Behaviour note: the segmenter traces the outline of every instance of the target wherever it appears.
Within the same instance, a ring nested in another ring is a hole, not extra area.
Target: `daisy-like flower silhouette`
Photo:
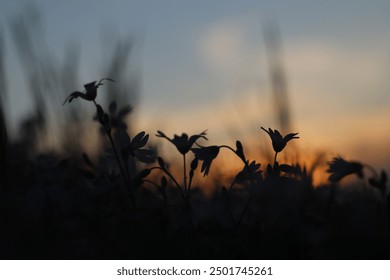
[[[299,134],[297,133],[290,133],[283,137],[278,130],[275,129],[274,131],[270,128],[269,127],[268,132],[265,128],[261,127],[262,131],[263,130],[270,136],[272,143],[273,148],[275,152],[274,160],[274,164],[276,164],[276,162],[277,154],[283,150],[288,142],[293,139],[299,139],[299,137],[295,135]]]
[[[270,128],[269,127],[268,132],[265,128],[261,127],[262,131],[263,130],[270,136],[272,143],[273,148],[276,153],[278,153],[282,151],[285,147],[287,143],[288,142],[293,139],[299,139],[299,137],[295,135],[299,134],[297,133],[290,133],[283,137],[278,130],[274,130],[274,131]]]
[[[337,182],[339,181],[346,176],[352,174],[356,174],[359,178],[363,178],[363,164],[362,164],[358,162],[347,161],[345,160],[341,157],[337,157],[332,159],[332,161],[327,164],[329,164],[329,168],[327,172],[332,174],[328,177],[331,182]]]
[[[79,97],[86,100],[95,102],[95,101],[97,94],[97,90],[99,86],[103,85],[103,81],[106,80],[110,80],[108,81],[114,82],[115,81],[109,78],[102,78],[97,84],[96,81],[94,81],[84,85],[85,91],[85,93],[77,91],[74,92],[69,95],[65,100],[63,104],[64,105],[68,102],[70,103],[72,100]]]
[[[236,176],[235,178],[235,182],[240,183],[245,182],[243,181],[254,179],[258,181],[261,180],[262,176],[262,170],[260,170],[261,163],[256,163],[256,161],[252,161],[249,165],[249,161],[247,161],[248,165],[243,168]]]
[[[173,139],[172,137],[172,139],[166,136],[163,132],[159,131],[158,130],[156,136],[164,138],[171,142],[178,150],[182,155],[183,155],[187,154],[194,144],[199,138],[204,138],[202,139],[209,140],[204,136],[206,135],[206,131],[204,131],[199,134],[193,135],[190,137],[186,134],[184,133],[180,136],[179,136],[175,134]]]
[[[219,146],[208,146],[210,147],[192,148],[191,150],[195,155],[195,156],[198,160],[203,161],[201,169],[201,172],[204,173],[204,176],[207,176],[208,174],[213,160],[218,156],[220,148]]]
[[[128,154],[132,157],[137,159],[142,162],[147,163],[153,163],[155,160],[155,153],[153,150],[142,148],[146,145],[149,138],[149,137],[150,136],[143,131],[139,133],[132,139],[131,141],[129,137],[129,143],[126,147],[122,149],[122,155],[126,158]]]

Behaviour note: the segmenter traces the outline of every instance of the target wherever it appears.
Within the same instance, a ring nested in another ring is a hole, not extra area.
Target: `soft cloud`
[[[240,57],[242,58],[245,53],[245,31],[243,27],[238,24],[218,24],[213,26],[204,34],[200,42],[200,49],[205,63],[219,71],[226,69],[231,71],[240,64]]]
[[[248,24],[247,20],[238,17],[221,20],[203,30],[197,39],[198,53],[202,62],[211,75],[225,80],[229,80],[233,78],[238,79],[242,78],[253,77],[254,71],[258,72],[262,54],[257,37],[253,36],[254,34],[252,25]]]

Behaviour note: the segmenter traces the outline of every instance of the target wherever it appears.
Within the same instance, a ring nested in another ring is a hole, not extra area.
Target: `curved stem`
[[[159,167],[153,167],[149,170],[151,171],[157,169],[162,170],[175,184],[179,190],[180,193],[183,199],[185,200],[185,195],[184,195],[182,190],[179,184],[170,172],[164,168],[162,168],[158,166]]]
[[[230,150],[236,154],[243,162],[250,176],[250,181],[252,185],[253,183],[253,175],[249,167],[248,163],[244,158],[237,154],[237,153],[234,149],[229,146],[225,145],[219,146],[221,148],[226,148]],[[242,220],[248,209],[251,202],[252,198],[249,198],[249,199],[238,220],[236,223],[233,217],[233,221],[235,226],[235,230],[238,230],[240,224]],[[234,180],[231,185],[229,189],[230,192],[230,190],[236,182],[236,180]],[[275,161],[276,159],[276,154],[275,156]]]
[[[250,174],[250,180],[252,184],[253,182],[252,178],[253,176],[253,175],[249,167],[248,162],[245,160],[246,159],[237,154],[236,150],[235,150],[229,146],[225,145],[218,146],[221,148],[226,148],[230,150],[234,153],[241,159],[244,164],[246,169],[247,169],[249,176]]]
[[[147,183],[151,183],[149,184],[156,186],[154,187],[160,188],[160,186],[156,183],[148,179],[143,179],[142,181]]]
[[[246,163],[244,159],[240,156],[237,154],[236,150],[235,150],[229,146],[227,145],[222,145],[218,147],[222,148],[226,148],[230,150],[234,153],[245,163]]]
[[[363,166],[370,170],[374,176],[375,178],[379,179],[379,176],[375,169],[370,165],[368,164],[363,164]]]
[[[165,191],[163,190],[160,190],[160,188],[162,189],[162,187],[154,182],[148,179],[144,179],[143,182],[148,183],[149,183],[154,186],[155,186],[162,196],[164,201],[164,206],[167,206],[167,197]]]

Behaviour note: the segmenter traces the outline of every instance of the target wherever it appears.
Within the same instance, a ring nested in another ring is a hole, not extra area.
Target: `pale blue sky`
[[[388,78],[390,74],[390,0],[364,1],[360,0],[326,1],[300,0],[266,1],[252,0],[230,1],[189,1],[179,0],[173,1],[129,0],[97,1],[73,0],[63,1],[35,0],[36,5],[42,12],[49,44],[55,55],[62,57],[64,46],[70,41],[79,42],[81,50],[81,83],[96,79],[97,71],[89,71],[88,67],[101,57],[101,31],[109,27],[123,35],[128,34],[133,35],[137,46],[135,54],[142,78],[140,110],[145,114],[144,124],[150,124],[151,130],[171,120],[177,127],[175,132],[182,132],[181,124],[174,116],[191,122],[195,128],[199,127],[193,117],[179,114],[202,111],[203,121],[217,116],[215,123],[207,123],[210,130],[223,124],[224,114],[234,106],[236,112],[228,115],[248,113],[241,122],[254,117],[256,122],[264,121],[266,126],[274,124],[269,115],[270,86],[262,30],[264,23],[270,20],[277,21],[281,31],[284,55],[293,115],[297,128],[303,130],[313,139],[327,140],[327,135],[321,136],[321,127],[333,127],[329,119],[333,116],[339,123],[346,122],[333,134],[341,139],[346,128],[351,128],[350,135],[358,133],[355,127],[349,123],[355,116],[367,116],[366,120],[390,119],[390,99]],[[27,112],[29,104],[19,82],[18,61],[15,57],[9,34],[8,21],[22,10],[26,1],[1,0],[0,25],[6,32],[8,77],[11,96],[11,116],[15,118]],[[369,132],[376,137],[390,137],[390,129],[386,127],[376,128],[374,124]],[[247,102],[259,102],[259,106],[247,111]],[[263,112],[256,115],[255,110]],[[166,115],[166,121],[160,117]]]

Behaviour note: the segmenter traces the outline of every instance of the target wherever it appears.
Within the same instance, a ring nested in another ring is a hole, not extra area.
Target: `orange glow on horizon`
[[[390,168],[390,153],[387,145],[390,141],[390,131],[382,128],[387,127],[388,113],[386,108],[379,107],[375,110],[367,111],[363,115],[358,111],[339,112],[335,111],[328,115],[314,114],[307,117],[299,113],[295,114],[292,132],[298,132],[301,138],[289,142],[286,148],[278,156],[278,162],[291,164],[298,163],[310,170],[314,162],[316,167],[313,173],[313,182],[315,186],[328,183],[327,163],[334,157],[340,155],[349,160],[354,160],[373,165],[377,170]],[[272,124],[272,108],[266,95],[260,96],[256,90],[251,90],[244,94],[240,95],[236,98],[231,97],[218,104],[210,104],[206,107],[172,111],[164,116],[163,112],[159,112],[158,123],[154,122],[153,114],[143,118],[138,127],[149,128],[152,136],[158,128],[171,136],[185,132],[190,135],[208,129],[207,134],[209,141],[202,142],[203,146],[216,145],[228,145],[235,149],[235,141],[240,140],[243,145],[247,158],[261,164],[261,171],[265,169],[268,163],[272,164],[273,152],[270,139],[260,128],[260,126],[275,128]],[[204,178],[200,173],[194,183],[205,186],[212,185],[219,180],[221,185],[226,185],[243,167],[242,163],[232,152],[222,149],[216,160],[213,161],[209,176]],[[171,144],[161,139],[152,139],[161,143],[162,150],[180,170],[182,165],[177,153]],[[178,171],[178,177],[182,176],[182,171]],[[301,106],[311,106],[307,102]],[[221,175],[227,182],[220,180]],[[160,126],[164,124],[164,129]]]

